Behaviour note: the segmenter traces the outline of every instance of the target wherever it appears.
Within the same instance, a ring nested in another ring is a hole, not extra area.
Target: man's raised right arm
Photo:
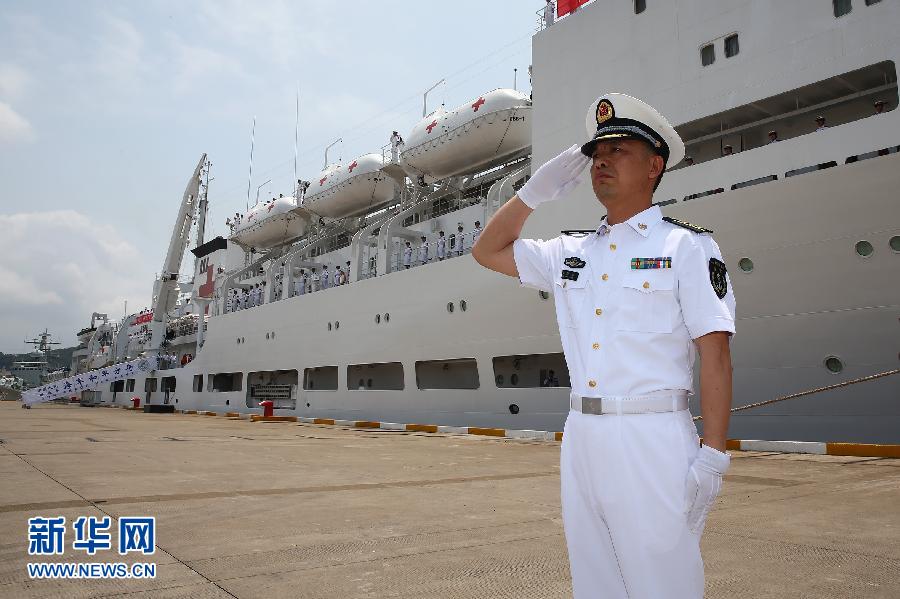
[[[518,194],[500,208],[489,221],[472,250],[473,258],[481,265],[491,270],[514,277],[520,277],[514,255],[514,242],[518,239],[526,219],[540,203],[555,200],[568,192],[580,183],[580,176],[591,159],[582,154],[578,145],[573,145],[539,168],[522,188]]]

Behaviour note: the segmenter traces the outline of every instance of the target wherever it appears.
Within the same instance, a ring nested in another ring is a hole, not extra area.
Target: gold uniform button
[[[615,251],[617,248],[616,244],[610,244],[610,250],[611,250]]]
[[[650,287],[650,283],[646,281],[643,284],[643,288],[645,289],[649,289]]]
[[[602,309],[598,308],[595,310],[595,314],[598,316],[602,315],[603,312]]]
[[[599,349],[600,345],[599,343],[593,343],[592,348],[592,349],[597,350]]]
[[[606,274],[604,273],[601,278],[603,281],[607,281],[608,279],[608,274]]]
[[[588,383],[589,387],[594,388],[592,387],[596,387],[597,384],[595,380],[589,380]]]

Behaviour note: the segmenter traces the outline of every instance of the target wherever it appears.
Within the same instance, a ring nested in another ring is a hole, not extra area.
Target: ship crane
[[[201,172],[206,164],[207,155],[203,153],[186,187],[174,226],[161,273],[155,284],[152,312],[150,352],[155,352],[159,350],[165,335],[167,313],[176,306],[178,281],[180,268],[189,240],[190,232],[200,201]]]

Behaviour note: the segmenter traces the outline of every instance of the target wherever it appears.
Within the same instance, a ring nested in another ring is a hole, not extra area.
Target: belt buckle
[[[597,415],[603,415],[603,402],[602,398],[586,397],[581,397],[582,407],[582,413]]]

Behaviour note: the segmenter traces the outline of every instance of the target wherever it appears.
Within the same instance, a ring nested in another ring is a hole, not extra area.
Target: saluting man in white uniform
[[[664,217],[651,198],[666,168],[674,167],[684,158],[684,143],[666,119],[644,102],[623,94],[609,93],[598,98],[588,109],[589,143],[570,147],[536,171],[526,185],[488,223],[472,253],[484,267],[519,278],[521,285],[552,292],[572,389],[561,451],[561,504],[575,598],[700,599],[705,589],[699,542],[708,513],[719,492],[731,458],[725,452],[732,384],[729,342],[735,331],[735,303],[722,254],[706,229]],[[525,220],[540,203],[560,199],[577,185],[588,164],[594,194],[608,213],[595,230],[565,233],[548,241],[518,238]],[[704,439],[701,445],[687,405],[696,353],[700,354],[701,410],[704,422]]]

